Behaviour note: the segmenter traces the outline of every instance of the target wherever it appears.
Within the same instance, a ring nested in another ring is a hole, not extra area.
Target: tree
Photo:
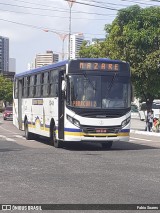
[[[79,52],[80,57],[83,58],[81,57],[88,58],[97,58],[104,57],[105,54],[104,53],[105,49],[103,48],[105,44],[104,42],[99,42],[98,40],[93,44],[89,45],[87,41],[85,41],[83,42]]]
[[[159,72],[160,43],[160,7],[151,7],[143,9],[136,5],[119,11],[117,16],[111,25],[106,25],[105,28],[106,31],[109,35],[106,41],[106,53],[110,58],[115,59],[119,59],[124,60],[129,62],[131,66],[132,76],[132,81],[134,85],[135,91],[136,96],[146,101],[148,109],[151,109],[153,100],[156,98],[160,97],[160,78]]]
[[[137,5],[136,5],[120,10],[117,15],[114,21],[109,25],[105,25],[106,37],[106,41],[101,43],[97,46],[97,44],[88,46],[87,43],[82,46],[81,51],[81,57],[108,57],[112,59],[120,59],[129,62],[131,67],[132,76],[132,80],[135,90],[135,95],[145,101],[148,109],[151,109],[152,103],[154,99],[160,97],[160,59],[159,61],[160,55],[160,7],[155,7],[141,8]],[[95,51],[96,46],[97,47],[96,52]]]
[[[1,75],[0,76],[0,100],[4,100],[2,101],[11,103],[13,99],[13,83],[10,79],[6,78]]]

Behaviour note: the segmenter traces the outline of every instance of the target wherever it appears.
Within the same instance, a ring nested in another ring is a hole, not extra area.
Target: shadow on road
[[[101,144],[97,143],[89,142],[86,143],[82,142],[65,142],[63,147],[62,149],[73,151],[115,151],[122,150],[120,151],[137,150],[155,149],[160,149],[157,147],[151,146],[139,144],[131,142],[114,142],[112,148],[109,150],[102,148]],[[37,141],[44,144],[49,145],[52,147],[55,148],[51,145],[50,145],[49,140],[48,138],[40,137],[35,140]]]

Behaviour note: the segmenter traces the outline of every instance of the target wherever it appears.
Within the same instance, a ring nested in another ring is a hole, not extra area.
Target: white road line
[[[130,137],[131,139],[144,141],[153,141],[151,140],[150,140],[139,138]]]
[[[6,138],[7,141],[16,142],[16,140],[10,138]]]
[[[5,137],[7,136],[1,135],[0,134],[0,138],[2,138],[6,140],[6,141],[10,141],[15,142],[16,140],[9,138]]]
[[[1,138],[6,138],[6,136],[2,135],[0,135]]]
[[[0,126],[0,128],[4,130],[13,134],[15,134],[15,132],[10,131]]]
[[[26,138],[20,135],[15,135],[15,137],[22,139],[24,139],[25,141]]]

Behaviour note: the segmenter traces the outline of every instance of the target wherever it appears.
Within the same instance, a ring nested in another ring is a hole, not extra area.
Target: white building
[[[58,54],[54,54],[53,51],[46,51],[46,53],[37,54],[35,60],[35,68],[36,68],[47,65],[55,63],[59,61],[59,56]]]
[[[9,58],[9,72],[16,72],[16,59],[14,58]]]
[[[83,41],[84,41],[84,37],[83,34],[74,34],[70,36],[70,59],[74,59],[79,57],[79,53],[80,49],[81,46]]]

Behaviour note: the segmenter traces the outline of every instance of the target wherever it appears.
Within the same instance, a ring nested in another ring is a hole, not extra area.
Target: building
[[[36,55],[35,62],[35,68],[36,68],[47,65],[55,63],[59,61],[59,56],[58,54],[54,54],[53,51],[46,51],[46,53],[38,54]]]
[[[8,72],[9,70],[9,38],[0,36],[0,74],[3,74],[3,72]]]
[[[79,54],[80,48],[82,44],[83,40],[84,42],[84,38],[83,34],[74,34],[70,36],[70,59],[72,59],[79,58]]]
[[[14,58],[9,58],[9,72],[16,72],[16,59]]]

